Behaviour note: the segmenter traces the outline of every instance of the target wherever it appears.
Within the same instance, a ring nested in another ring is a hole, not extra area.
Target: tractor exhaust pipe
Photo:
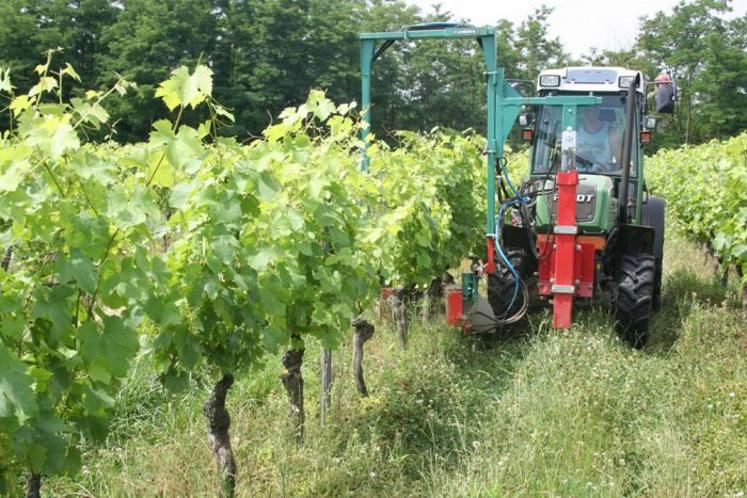
[[[619,190],[619,220],[620,224],[626,224],[628,221],[628,199],[630,168],[630,162],[632,151],[636,99],[635,98],[635,90],[640,81],[640,75],[638,72],[627,90],[626,126],[621,154],[622,162],[622,171],[621,182]]]

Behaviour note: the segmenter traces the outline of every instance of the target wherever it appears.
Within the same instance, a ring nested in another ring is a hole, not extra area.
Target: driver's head
[[[600,112],[597,106],[583,106],[581,109],[581,119],[584,124],[596,124],[600,122]]]
[[[580,110],[581,126],[588,132],[595,133],[604,126],[604,124],[601,119],[601,113],[599,107],[595,106],[583,106]]]

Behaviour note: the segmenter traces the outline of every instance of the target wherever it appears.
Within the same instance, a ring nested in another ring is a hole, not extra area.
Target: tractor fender
[[[658,311],[661,307],[661,295],[663,271],[663,252],[665,224],[665,201],[662,197],[650,196],[647,201],[642,207],[642,224],[653,228],[655,233],[654,240],[653,255],[655,259],[655,272],[654,287],[652,299],[653,309]]]
[[[621,252],[620,254],[642,254],[650,256],[654,256],[655,236],[655,231],[652,227],[644,225],[626,224],[621,224],[617,236],[619,241]]]
[[[646,254],[661,260],[663,253],[664,229],[665,203],[663,198],[652,196],[643,204],[641,225],[625,224],[620,226],[619,238],[623,253],[630,254]]]
[[[653,256],[658,259],[662,258],[663,254],[665,214],[666,201],[662,198],[657,196],[649,196],[646,203],[642,205],[642,217],[641,224],[652,227],[655,233],[654,237]]]

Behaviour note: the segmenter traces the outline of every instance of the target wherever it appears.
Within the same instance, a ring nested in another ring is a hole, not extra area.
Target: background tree
[[[14,77],[14,84],[23,89],[28,89],[34,79],[33,68],[44,61],[44,51],[59,47],[64,49],[64,56],[53,62],[51,69],[55,70],[64,64],[63,60],[73,63],[81,79],[90,83],[96,82],[99,72],[96,62],[96,56],[105,48],[101,42],[102,31],[115,20],[117,11],[110,0],[8,0],[0,3],[0,37],[3,41],[0,51],[0,64],[11,67]]]
[[[514,77],[531,80],[535,80],[543,68],[550,67],[559,67],[567,64],[569,56],[564,50],[559,38],[549,38],[549,19],[554,9],[542,4],[526,20],[522,22],[516,30],[514,41],[514,48],[518,59],[517,73]]]
[[[728,138],[747,128],[747,15],[732,21],[725,23],[707,35],[705,42],[704,66],[692,87],[698,101],[697,118],[703,125],[700,138]]]
[[[393,49],[387,50],[374,64],[372,75],[372,94],[374,121],[374,132],[382,136],[389,130],[398,129],[397,125],[403,118],[409,114],[408,105],[407,69],[405,61],[414,47],[410,44],[404,43],[397,43]],[[361,31],[368,32],[383,31],[393,29],[397,29],[420,22],[421,18],[417,8],[407,5],[403,2],[390,2],[383,0],[372,0],[362,22]],[[356,89],[354,95],[358,96],[360,91]]]
[[[13,83],[21,93],[29,89],[34,67],[44,61],[44,52],[60,46],[65,52],[53,64],[71,63],[86,86],[107,87],[121,74],[140,84],[137,92],[111,99],[108,105],[116,130],[115,139],[124,142],[145,140],[154,122],[168,113],[151,105],[155,84],[167,77],[172,68],[200,60],[214,71],[214,97],[232,110],[237,120],[221,132],[244,140],[259,134],[285,107],[302,104],[312,88],[322,88],[336,102],[360,100],[358,32],[395,30],[424,21],[460,21],[437,4],[426,14],[401,0],[148,0],[5,0],[0,3],[0,67],[10,67]],[[670,68],[680,87],[680,106],[654,137],[656,147],[730,136],[747,127],[746,57],[747,16],[725,19],[730,9],[729,0],[693,0],[680,2],[670,13],[661,12],[641,20],[638,39],[632,48],[600,51],[592,48],[577,61],[571,61],[560,40],[548,34],[553,9],[542,5],[518,25],[504,19],[497,20],[499,66],[505,67],[507,77],[534,81],[541,69],[571,63],[636,67],[652,79],[664,65]],[[375,133],[386,138],[396,129],[428,130],[436,126],[484,131],[485,80],[481,52],[473,40],[456,40],[448,43],[398,42],[374,64],[372,91]],[[208,117],[205,109],[186,118],[192,125]],[[108,136],[106,130],[88,137],[95,140]],[[81,90],[69,85],[65,98]]]
[[[110,104],[113,117],[118,121],[116,138],[121,141],[144,140],[156,120],[166,117],[166,110],[152,105],[157,83],[167,79],[172,69],[181,65],[192,65],[201,57],[205,63],[214,52],[218,35],[216,17],[213,11],[215,2],[208,0],[165,0],[157,2],[146,0],[122,0],[117,3],[118,13],[114,22],[106,26],[102,34],[102,48],[96,57],[99,69],[96,81],[99,86],[109,85],[121,74],[138,83],[140,89],[134,94],[113,99]],[[199,112],[188,121],[199,120]]]
[[[486,96],[483,55],[475,40],[454,40],[444,43],[426,41],[394,44],[392,50],[399,53],[394,57],[399,57],[399,69],[402,73],[400,92],[404,101],[404,111],[394,123],[388,123],[395,129],[415,129],[428,130],[437,126],[459,129],[474,128],[484,133],[485,122],[483,109]],[[453,14],[442,11],[440,5],[436,4],[424,20],[434,22],[454,22]]]
[[[738,98],[739,84],[734,84],[737,77],[744,74],[744,18],[726,22],[723,17],[730,10],[728,0],[696,0],[691,2],[682,2],[674,7],[671,15],[660,12],[650,18],[642,18],[637,45],[642,57],[661,68],[667,67],[677,82],[679,91],[679,103],[672,121],[673,142],[686,143],[703,141],[721,134],[725,130],[734,133],[745,126],[739,115],[745,112],[744,99]]]

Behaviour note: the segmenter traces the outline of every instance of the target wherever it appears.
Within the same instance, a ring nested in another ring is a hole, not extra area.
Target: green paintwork
[[[391,40],[409,40],[432,39],[446,38],[447,39],[488,37],[495,36],[496,31],[494,27],[452,26],[454,27],[413,30],[407,30],[392,32],[370,32],[358,34],[361,40],[378,40],[382,41]]]
[[[463,303],[469,305],[462,308],[469,309],[474,303],[475,299],[478,294],[478,287],[479,283],[476,275],[471,272],[462,273],[462,291]]]
[[[614,195],[614,184],[611,177],[601,175],[579,174],[579,187],[588,186],[593,190],[595,198],[594,214],[592,220],[578,220],[577,225],[582,233],[591,234],[607,231],[613,227],[616,222],[616,216],[618,203]],[[536,207],[536,222],[538,227],[548,227],[550,224],[548,203],[550,194],[538,196]],[[552,180],[546,180],[544,189],[551,189],[553,184]]]
[[[361,166],[362,171],[368,171],[369,159],[365,152],[368,145],[368,139],[372,117],[371,108],[371,81],[372,67],[375,60],[377,42],[383,42],[387,43],[399,40],[456,39],[471,38],[478,40],[483,50],[488,78],[487,100],[488,104],[488,144],[495,143],[495,123],[493,119],[495,97],[498,89],[502,84],[502,69],[500,81],[496,78],[496,32],[494,27],[483,27],[455,26],[444,28],[409,30],[393,32],[383,32],[361,33],[359,37],[361,41],[360,52],[361,74],[361,93],[364,127],[362,131],[362,138],[364,142],[364,151]],[[492,157],[489,149],[488,156],[489,163]]]

